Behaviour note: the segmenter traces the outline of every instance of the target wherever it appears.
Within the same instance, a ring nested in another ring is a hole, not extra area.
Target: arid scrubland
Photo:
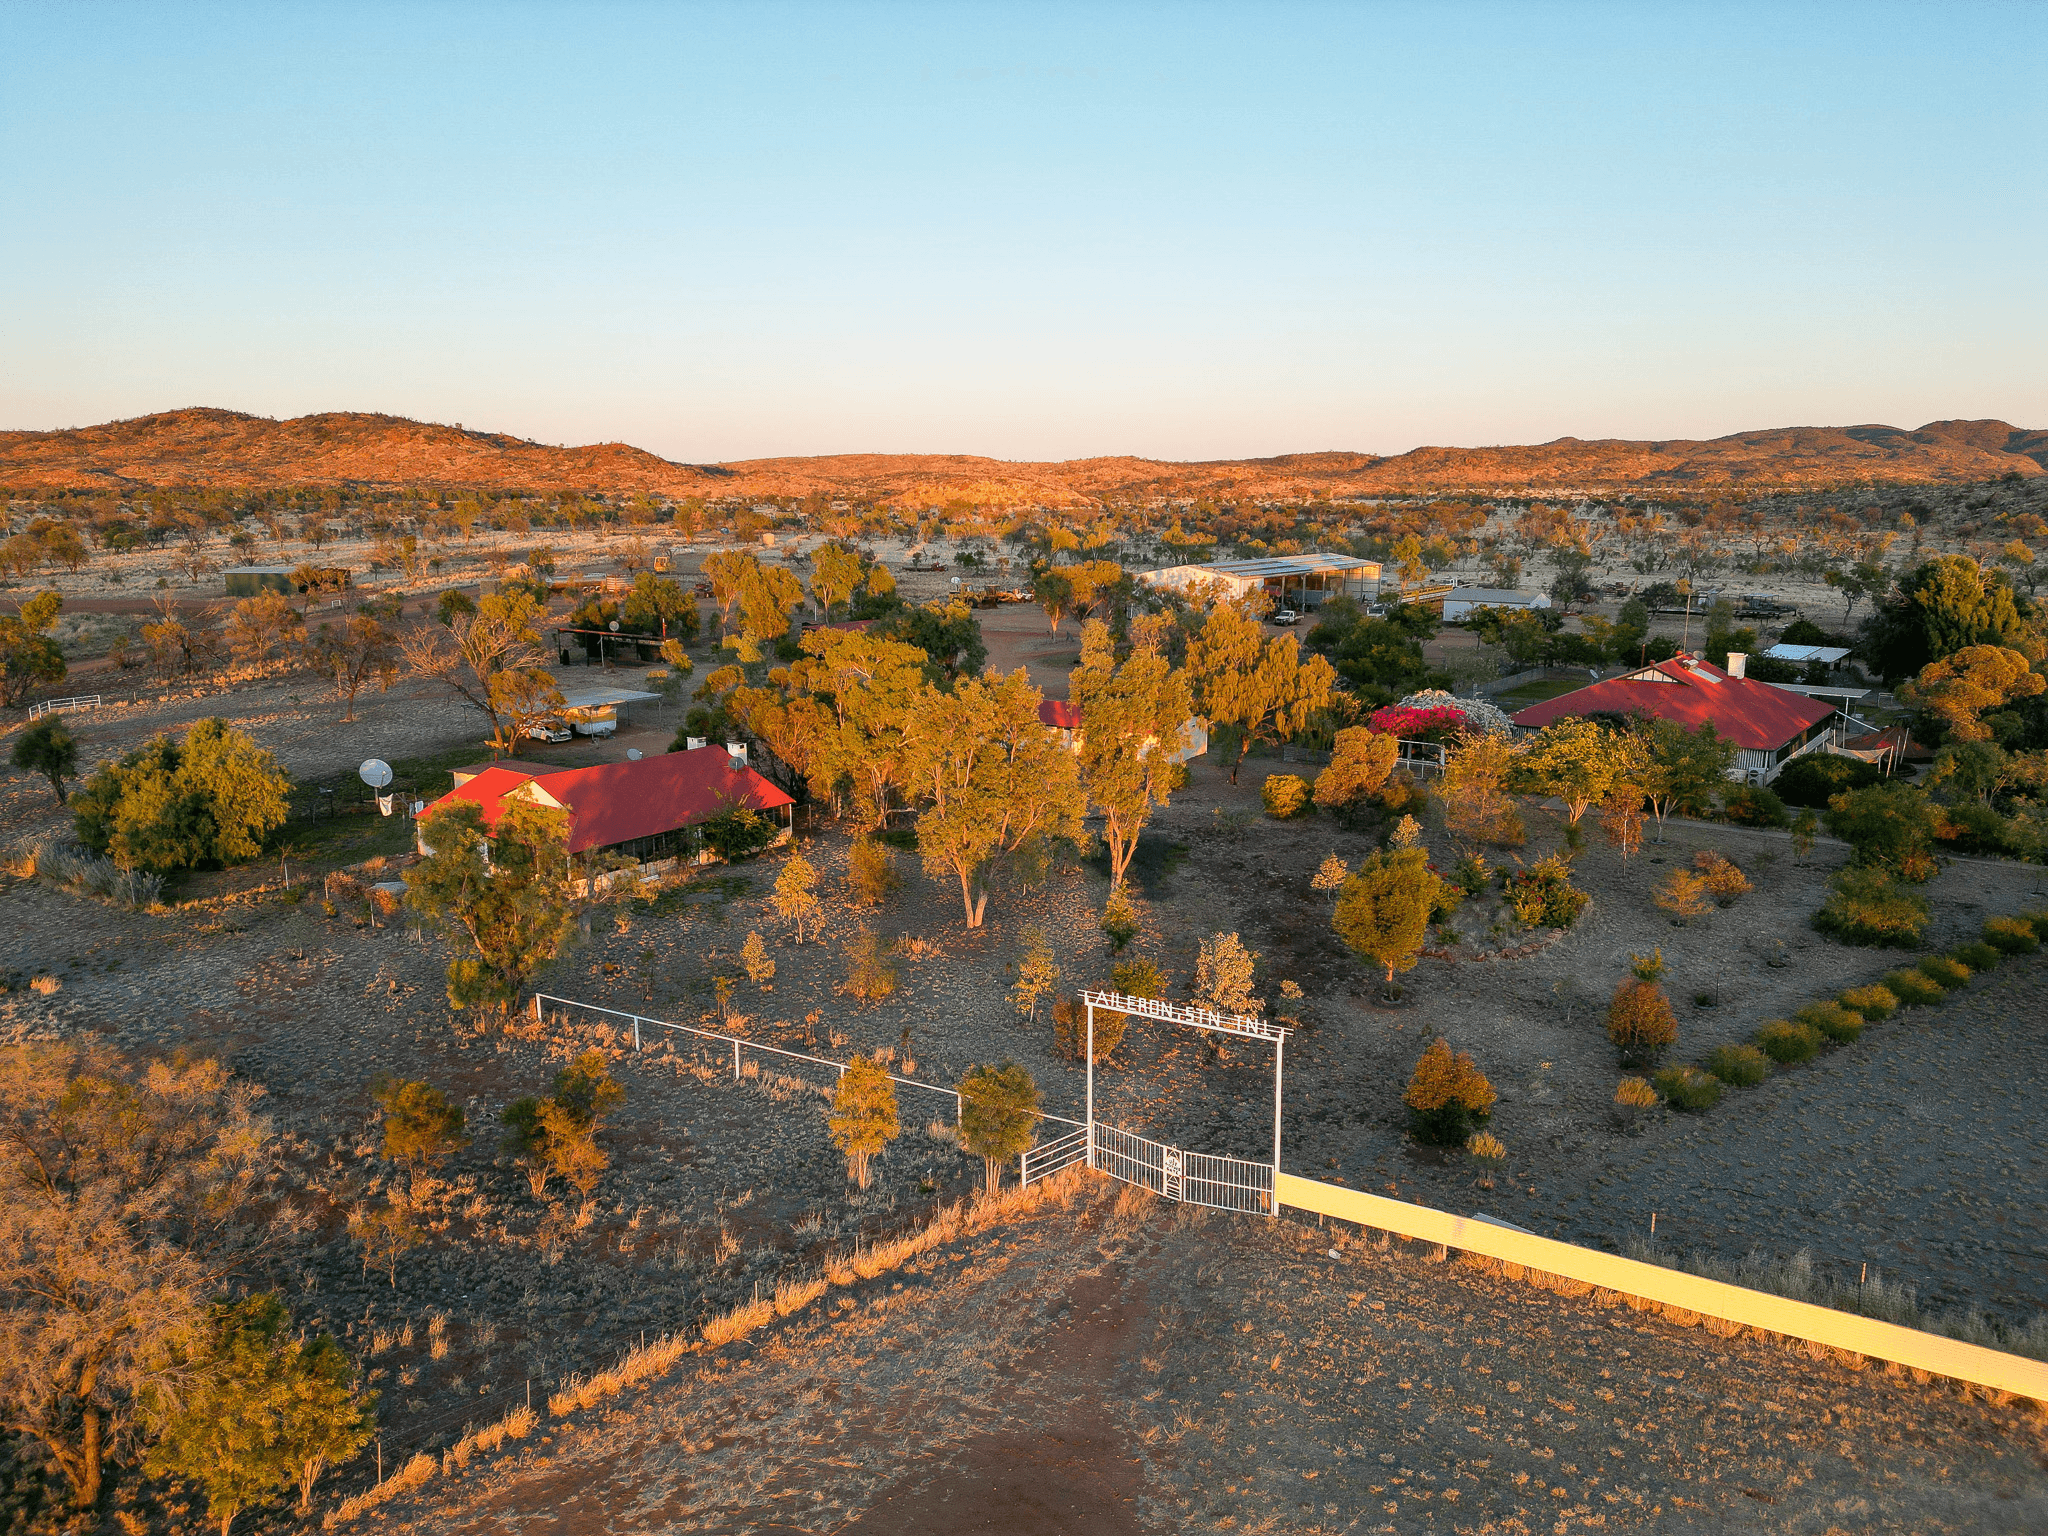
[[[951,1121],[950,1090],[974,1067],[1021,1066],[1049,1114],[1079,1116],[1082,1080],[1070,995],[1084,985],[1259,1010],[1292,1023],[1281,1140],[1288,1169],[1615,1249],[1656,1239],[1666,1257],[1799,1273],[2007,1341],[2048,1303],[2048,1185],[2031,1140],[2046,962],[2007,920],[2040,907],[2039,864],[1983,856],[1994,833],[2022,853],[2035,797],[2014,769],[1979,798],[1941,780],[1901,842],[1883,799],[1807,827],[1746,824],[1710,793],[1690,814],[1651,815],[1620,772],[1680,763],[1620,734],[1552,733],[1519,757],[1457,730],[1451,796],[1393,771],[1379,705],[1422,719],[1443,644],[1351,626],[1301,645],[1239,613],[1145,612],[1126,583],[1057,577],[1081,556],[1272,547],[1321,526],[1426,571],[1527,559],[1578,581],[1577,543],[1710,564],[1763,503],[1753,498],[1625,529],[1617,509],[1431,502],[1367,509],[1178,509],[1012,526],[970,504],[910,522],[822,503],[773,513],[878,539],[803,561],[707,563],[691,644],[619,678],[691,672],[613,744],[522,745],[540,763],[663,749],[674,734],[745,740],[812,792],[796,843],[605,900],[560,898],[548,943],[465,993],[452,966],[481,952],[402,894],[408,824],[365,805],[354,765],[378,755],[429,798],[519,724],[407,665],[357,674],[325,651],[215,665],[205,621],[167,607],[154,639],[102,671],[120,703],[62,717],[76,757],[0,780],[0,824],[19,849],[0,885],[0,1028],[13,1048],[98,1045],[128,1062],[213,1061],[249,1097],[251,1180],[238,1208],[266,1230],[221,1286],[281,1297],[296,1336],[332,1336],[358,1393],[375,1392],[376,1436],[313,1470],[309,1517],[500,1529],[549,1511],[586,1529],[921,1529],[999,1496],[1055,1529],[1534,1529],[1540,1520],[1796,1530],[2030,1528],[2041,1497],[2033,1411],[1613,1309],[1339,1231],[1190,1212],[1072,1174],[1036,1202],[973,1206],[990,1169]],[[669,541],[666,505],[435,500],[409,506],[420,530],[364,526],[360,543],[288,536],[293,561],[390,548],[391,634],[460,646],[477,611],[438,597],[460,574],[544,601],[527,553],[559,536],[558,565]],[[1133,1017],[1097,1065],[1097,1115],[1194,1151],[1270,1155],[1271,1059]],[[1862,558],[1921,543],[1903,498],[1933,499],[1945,548],[2030,532],[2031,485],[1872,491],[1814,516],[1834,565],[1780,570],[1836,604]],[[200,747],[270,754],[285,812],[237,853],[220,815],[163,853],[161,800],[226,791],[183,763],[131,764],[125,802],[100,771],[209,719]],[[139,1472],[149,1420],[123,1398],[105,1510],[136,1529],[197,1529],[208,1503],[168,1461]],[[532,990],[894,1072],[894,1112],[833,1095],[832,1075],[666,1034],[525,1001]],[[1836,942],[1812,916],[1877,877],[1923,907],[1918,951]],[[1932,695],[1958,749],[1978,724],[2026,761],[2029,701],[2002,689]],[[7,1518],[24,1531],[62,1523],[63,1482],[30,1440],[9,1441]],[[890,593],[943,599],[951,579],[903,563],[913,541],[989,585],[1034,587],[1034,606],[894,608]],[[458,680],[516,676],[540,690],[605,678],[521,641]],[[1470,1056],[1487,1096],[1417,1103],[1412,1076],[1433,1041]],[[1032,689],[1071,690],[1096,726],[1077,758],[1042,750]],[[1219,728],[1184,782],[1139,748],[1198,712]],[[791,636],[801,570],[832,618],[873,603],[883,626]],[[110,808],[105,856],[65,849],[64,792]],[[234,1529],[292,1528],[298,1485],[237,1507]],[[164,564],[147,545],[89,556],[86,573]],[[222,528],[204,519],[192,561],[216,560]],[[1419,1133],[1448,1103],[1457,1136]],[[1719,1101],[1691,1114],[1694,1073]]]

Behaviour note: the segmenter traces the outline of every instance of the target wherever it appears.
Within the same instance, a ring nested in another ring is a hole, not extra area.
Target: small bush
[[[892,850],[869,835],[854,839],[849,851],[845,883],[850,901],[859,906],[878,906],[899,884]]]
[[[1863,1015],[1832,1001],[1822,1001],[1805,1006],[1795,1016],[1795,1021],[1815,1029],[1835,1044],[1848,1044],[1859,1038],[1865,1023]]]
[[[2008,954],[2017,955],[2031,953],[2039,947],[2039,942],[2030,923],[2021,918],[1995,917],[1986,921],[1983,927],[1984,938],[1987,943]]]
[[[2048,941],[2048,908],[2032,910],[2018,914],[2017,921],[2027,924],[2032,930],[2038,940]]]
[[[1447,1042],[1440,1037],[1433,1041],[1417,1063],[1403,1101],[1410,1111],[1411,1130],[1417,1141],[1432,1145],[1460,1146],[1489,1119],[1496,1095],[1487,1079],[1479,1072],[1470,1054],[1452,1053]]]
[[[1267,814],[1278,819],[1291,819],[1313,812],[1314,806],[1310,784],[1299,775],[1277,774],[1265,777],[1261,792],[1262,804]]]
[[[1637,1110],[1654,1108],[1659,1101],[1655,1090],[1648,1081],[1638,1076],[1628,1076],[1620,1079],[1614,1097],[1614,1103],[1625,1108]]]
[[[1746,785],[1732,785],[1722,792],[1723,811],[1726,820],[1739,825],[1769,828],[1782,828],[1790,824],[1785,802],[1770,787]]]
[[[1954,959],[1966,966],[1974,973],[1995,968],[2004,958],[2003,952],[1990,944],[1980,941],[1973,941],[1959,946],[1951,952]]]
[[[1570,928],[1591,900],[1590,895],[1570,884],[1570,865],[1560,856],[1553,854],[1535,864],[1508,874],[1503,884],[1509,903],[1517,919],[1527,927]]]
[[[1726,907],[1731,905],[1741,896],[1750,892],[1754,887],[1741,870],[1724,856],[1713,850],[1703,850],[1695,857],[1695,867],[1704,881],[1707,889],[1719,905]]]
[[[1918,970],[1945,989],[1952,990],[1961,986],[1969,980],[1972,973],[1967,965],[1949,956],[1929,956],[1918,963]]]
[[[1755,1042],[1765,1054],[1781,1065],[1794,1065],[1810,1060],[1819,1053],[1824,1039],[1819,1031],[1808,1025],[1784,1020],[1774,1020],[1766,1023],[1757,1031]]]
[[[1754,1045],[1736,1044],[1717,1047],[1707,1058],[1704,1064],[1707,1071],[1722,1082],[1740,1088],[1754,1087],[1766,1080],[1770,1073],[1770,1059]]]
[[[1722,1080],[1694,1065],[1666,1069],[1656,1074],[1655,1087],[1673,1108],[1692,1113],[1703,1112],[1717,1105],[1725,1091]]]
[[[1677,1039],[1677,1027],[1672,1007],[1661,986],[1654,981],[1632,977],[1621,981],[1611,999],[1607,1024],[1610,1040],[1618,1050],[1622,1065],[1632,1067],[1652,1066]]]
[[[1902,1007],[1936,1006],[1946,998],[1946,988],[1918,968],[1889,973],[1882,980],[1883,987],[1897,998]]]
[[[1711,910],[1713,903],[1704,878],[1695,872],[1674,868],[1653,893],[1653,899],[1658,907],[1671,913],[1679,922],[1684,923]]]
[[[1896,1011],[1901,1004],[1900,999],[1886,986],[1879,983],[1847,990],[1841,994],[1838,1000],[1844,1007],[1859,1012],[1870,1022],[1882,1021]]]
[[[1813,927],[1846,944],[1913,948],[1921,941],[1932,914],[1927,899],[1905,888],[1884,869],[1871,866],[1850,866],[1834,875],[1829,897],[1812,919]]]

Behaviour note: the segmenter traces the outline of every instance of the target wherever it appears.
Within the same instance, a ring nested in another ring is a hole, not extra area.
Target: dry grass
[[[1047,1207],[1068,1209],[1093,1175],[1078,1164],[1035,1184],[944,1206],[922,1227],[828,1260],[823,1275],[779,1282],[772,1296],[742,1304],[707,1321],[697,1340],[671,1333],[628,1351],[614,1366],[586,1377],[574,1374],[548,1398],[547,1412],[557,1419],[581,1411],[664,1374],[687,1354],[741,1340],[776,1319],[792,1315],[825,1296],[833,1286],[844,1287],[889,1272],[949,1242]],[[395,1477],[338,1505],[323,1521],[330,1528],[464,1464],[478,1451],[495,1451],[504,1441],[523,1438],[538,1420],[533,1410],[521,1407],[485,1430],[468,1435],[438,1461],[425,1454],[415,1456]],[[1140,1221],[1153,1204],[1149,1193],[1126,1187],[1111,1215],[1124,1222]],[[372,1350],[390,1347],[394,1336],[381,1333],[373,1337]]]

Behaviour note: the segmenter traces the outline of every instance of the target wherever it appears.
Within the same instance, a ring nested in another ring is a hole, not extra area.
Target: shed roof
[[[1797,662],[1819,661],[1831,664],[1844,660],[1850,653],[1848,648],[1778,643],[1761,654],[1770,659]]]
[[[570,815],[570,853],[619,844],[700,823],[737,803],[759,812],[793,804],[792,797],[719,747],[707,747],[590,767],[538,772],[496,764],[435,801],[426,814],[459,799],[479,804],[487,825],[495,826],[508,795],[529,785],[527,797],[565,809]]]
[[[1835,714],[1835,707],[1791,690],[1746,678],[1737,678],[1703,660],[1683,654],[1530,706],[1512,716],[1516,726],[1538,729],[1560,718],[1602,713],[1637,714],[1674,721],[1692,730],[1711,721],[1719,735],[1748,750],[1767,751],[1782,747]]]
[[[614,687],[591,687],[564,693],[563,707],[574,709],[600,708],[624,703],[643,702],[660,698],[658,693]]]

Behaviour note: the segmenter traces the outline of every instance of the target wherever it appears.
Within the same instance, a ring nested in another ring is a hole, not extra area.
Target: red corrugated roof
[[[507,793],[528,781],[570,813],[570,853],[605,847],[703,822],[735,802],[761,812],[793,804],[792,797],[749,768],[738,767],[722,746],[711,745],[694,750],[584,768],[536,772],[496,765],[435,801],[425,812],[462,799],[481,805],[487,825],[495,825]]]
[[[1079,729],[1081,722],[1079,705],[1070,701],[1042,700],[1038,710],[1039,719],[1047,726],[1062,729]]]
[[[1681,656],[1532,705],[1511,716],[1518,727],[1539,728],[1558,719],[1607,712],[1624,715],[1639,713],[1674,721],[1692,730],[1711,720],[1718,734],[1747,750],[1769,751],[1786,745],[1835,713],[1834,705],[1748,678],[1738,679],[1702,660]],[[1645,672],[1660,673],[1671,681],[1638,680]]]

